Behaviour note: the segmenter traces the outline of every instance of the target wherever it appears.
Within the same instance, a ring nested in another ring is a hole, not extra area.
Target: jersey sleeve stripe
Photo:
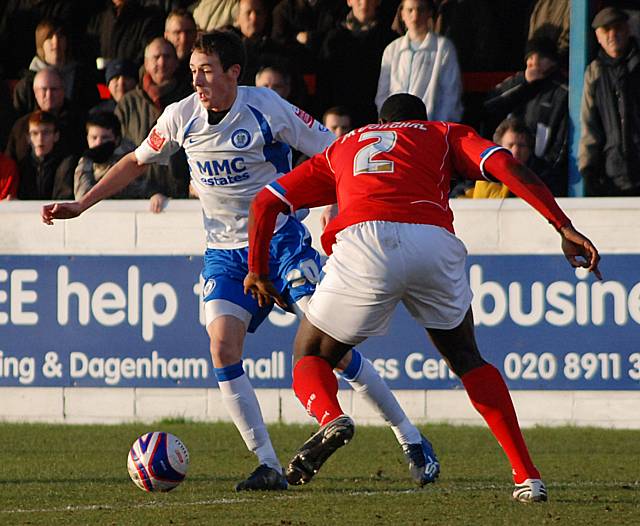
[[[271,144],[274,140],[272,131],[267,120],[263,114],[258,110],[251,105],[247,105],[257,121],[265,142],[265,144]]]
[[[443,169],[444,171],[445,162],[449,153],[450,148],[449,139],[450,126],[447,122],[443,122],[443,123],[446,127],[445,142],[446,146],[446,150],[443,156],[442,161],[440,168],[442,175],[444,175]]]
[[[324,152],[324,155],[328,165],[331,171],[335,174],[335,170],[334,170],[329,157],[329,148],[326,148]]]
[[[196,116],[188,122],[187,126],[185,128],[183,135],[183,141],[185,141],[188,135],[188,134],[196,121],[198,117]]]
[[[504,151],[511,155],[511,152],[507,149],[501,146],[496,145],[488,148],[483,151],[480,155],[481,161],[479,167],[482,175],[487,181],[492,182],[497,182],[498,180],[492,177],[485,173],[484,166],[485,162],[495,153],[498,151]]]
[[[266,186],[269,191],[288,205],[293,213],[293,207],[291,203],[285,197],[286,191],[281,185],[276,182],[273,182]]]

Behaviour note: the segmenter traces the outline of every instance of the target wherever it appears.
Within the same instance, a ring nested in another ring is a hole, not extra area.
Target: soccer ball
[[[127,464],[129,474],[133,482],[141,489],[148,492],[157,491],[165,492],[173,489],[184,480],[189,464],[189,453],[182,441],[172,434],[164,432],[150,432],[139,437],[133,444],[129,452]]]

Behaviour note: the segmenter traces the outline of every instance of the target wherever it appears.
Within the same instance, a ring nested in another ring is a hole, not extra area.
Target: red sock
[[[293,388],[296,395],[311,416],[315,417],[321,426],[344,414],[337,400],[338,382],[329,363],[320,357],[312,356],[305,356],[297,362],[293,372]]]
[[[462,376],[461,380],[474,407],[483,417],[497,440],[505,452],[511,464],[514,481],[519,484],[528,478],[536,479],[540,478],[540,474],[533,464],[519,426],[516,415],[508,389],[500,373],[494,366],[488,364],[471,371]]]

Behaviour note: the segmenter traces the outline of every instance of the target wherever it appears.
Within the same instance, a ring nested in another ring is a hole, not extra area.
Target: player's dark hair
[[[88,132],[89,126],[95,126],[110,130],[113,132],[116,138],[121,138],[121,124],[118,118],[113,113],[107,112],[96,112],[88,116],[86,123],[86,128]]]
[[[418,97],[405,93],[398,93],[387,98],[380,109],[379,119],[381,123],[411,120],[428,120],[427,115],[426,108],[423,101]]]
[[[204,53],[208,55],[216,54],[225,72],[233,65],[238,64],[241,68],[241,75],[244,70],[246,61],[246,53],[240,37],[233,32],[224,30],[214,30],[214,31],[202,34],[198,36],[194,44],[193,51]]]
[[[504,135],[508,130],[516,134],[520,134],[524,135],[530,148],[533,146],[533,136],[530,130],[526,124],[521,118],[514,117],[510,117],[503,120],[496,129],[493,136],[493,140],[495,143],[500,144]]]

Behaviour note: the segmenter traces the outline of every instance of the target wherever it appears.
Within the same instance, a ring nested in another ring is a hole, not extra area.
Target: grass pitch
[[[233,425],[162,422],[154,425],[72,426],[0,424],[0,525],[76,525],[333,525],[541,525],[640,525],[640,431],[623,431],[582,428],[537,428],[524,431],[532,454],[546,481],[551,501],[543,504],[526,505],[510,501],[512,487],[508,463],[487,428],[427,426],[424,430],[433,443],[443,467],[439,482],[419,490],[413,486],[400,450],[390,430],[380,427],[358,427],[352,443],[335,453],[310,485],[276,493],[235,493],[233,486],[256,466],[254,458],[245,448]],[[125,466],[128,449],[138,435],[151,430],[168,430],[182,439],[190,450],[191,462],[188,477],[175,491],[164,494],[147,494],[132,485]],[[271,425],[270,430],[283,462],[287,460],[314,429],[310,426]]]

